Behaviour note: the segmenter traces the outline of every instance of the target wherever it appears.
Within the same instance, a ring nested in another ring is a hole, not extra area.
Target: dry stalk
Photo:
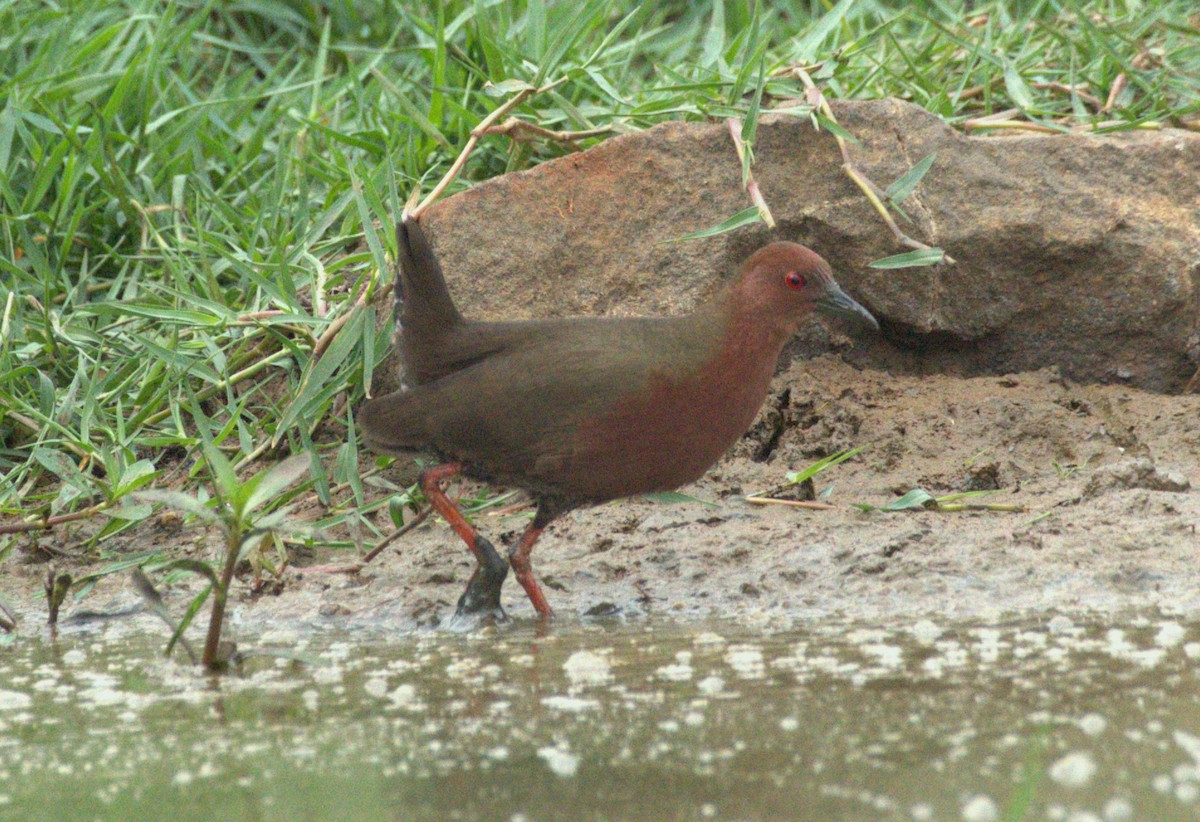
[[[1074,95],[1094,108],[1100,111],[1105,103],[1087,90],[1087,84],[1078,84],[1074,86],[1057,81],[1048,81],[1046,82],[1033,82],[1029,84],[1034,89],[1057,91],[1067,95]],[[1002,83],[1002,79],[998,77],[987,85],[976,85],[964,89],[956,95],[959,100],[966,100],[975,98],[983,95],[987,89]]]
[[[746,164],[746,148],[741,136],[741,124],[736,118],[729,118],[727,122],[728,128],[744,172],[744,187],[752,202],[758,210],[760,215],[769,228],[775,228],[776,223],[756,181],[753,176],[752,170]]]
[[[327,573],[339,573],[352,574],[357,573],[367,564],[390,545],[423,523],[432,511],[432,507],[427,505],[409,522],[391,532],[377,543],[373,548],[358,561],[344,565],[317,566],[305,570]]]
[[[403,216],[415,219],[445,191],[462,170],[481,137],[491,133],[504,133],[516,142],[520,140],[519,134],[526,131],[557,139],[569,141],[605,132],[609,129],[586,132],[554,132],[513,118],[499,125],[495,125],[498,120],[531,96],[550,90],[565,82],[568,78],[564,77],[539,88],[528,87],[518,92],[489,114],[472,130],[466,143],[449,170],[425,198],[415,205],[406,205]],[[313,358],[318,359],[327,349],[350,318],[356,308],[365,307],[368,294],[372,292],[372,286],[380,274],[376,270],[350,309],[343,313],[328,326],[314,345]]]
[[[49,530],[58,525],[89,518],[111,508],[113,504],[105,502],[76,512],[50,517],[46,517],[36,520],[19,522],[0,525],[0,535],[38,531]]]
[[[489,114],[472,130],[466,143],[451,167],[430,193],[415,206],[406,209],[404,216],[415,219],[439,197],[460,173],[481,137],[487,134],[495,123],[531,96],[550,90],[565,82],[567,78],[563,77],[554,82],[538,88],[529,87],[521,90]]]
[[[483,134],[501,134],[516,142],[529,142],[539,139],[543,139],[558,142],[571,142],[607,134],[613,131],[613,127],[604,127],[586,130],[574,131],[556,131],[542,127],[516,117],[510,117],[501,124],[490,126],[482,130]]]
[[[845,139],[839,135],[834,134],[843,161],[842,170],[860,189],[883,220],[900,245],[917,250],[928,250],[932,247],[909,236],[899,228],[879,194],[879,190],[862,171],[857,168],[850,157],[848,145]],[[836,118],[828,101],[804,68],[792,67],[791,72],[805,87],[809,103],[832,122],[837,123]],[[946,253],[943,258],[946,263],[952,264],[956,261]]]
[[[1025,131],[1053,134],[1061,134],[1061,130],[1051,128],[1042,124],[1029,121],[1005,119],[1005,120],[982,118],[973,118],[962,123],[962,127],[967,131],[1002,130]]]
[[[284,314],[284,311],[277,309],[272,309],[254,312],[243,313],[236,318],[236,322],[240,324],[245,323],[250,324],[260,320],[266,319]]]
[[[10,410],[4,410],[0,416],[11,420],[19,426],[35,436],[42,434],[42,429],[38,422],[18,412]],[[82,459],[86,459],[89,457],[88,453],[78,446],[70,442],[65,442],[60,446],[73,453]]]
[[[749,496],[743,498],[746,502],[758,505],[765,505],[769,504],[808,509],[815,510],[823,510],[836,509],[838,506],[828,503],[812,501],[807,501],[780,499],[768,497]]]
[[[1116,76],[1111,87],[1106,101],[1101,110],[1104,113],[1110,113],[1116,105],[1118,98],[1128,85],[1128,78],[1126,74],[1122,72]]]
[[[1037,89],[1054,90],[1069,95],[1073,95],[1097,109],[1101,109],[1105,105],[1098,97],[1085,90],[1088,84],[1080,84],[1073,86],[1061,82],[1051,81],[1049,82],[1037,82],[1031,83],[1032,87]]]

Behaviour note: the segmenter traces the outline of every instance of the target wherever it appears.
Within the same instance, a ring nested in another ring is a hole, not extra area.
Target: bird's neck
[[[711,405],[711,418],[730,428],[736,439],[752,422],[767,395],[782,349],[790,337],[792,329],[780,323],[769,322],[754,306],[734,300],[715,300],[693,315],[698,324],[706,326],[709,334],[716,330],[716,346],[711,346],[692,378],[695,396],[705,398],[701,406]]]
[[[761,305],[741,288],[742,282],[733,282],[714,299],[700,308],[695,315],[700,322],[720,329],[718,345],[713,355],[731,372],[751,376],[750,371],[760,376],[761,370],[773,374],[779,355],[795,330],[794,325],[769,306]]]

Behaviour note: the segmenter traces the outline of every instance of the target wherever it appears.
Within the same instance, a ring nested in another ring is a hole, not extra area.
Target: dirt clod
[[[1136,488],[1166,492],[1188,492],[1191,487],[1190,480],[1179,471],[1158,469],[1149,459],[1135,458],[1100,467],[1091,476],[1084,491],[1084,497],[1093,497],[1115,489],[1132,489]]]

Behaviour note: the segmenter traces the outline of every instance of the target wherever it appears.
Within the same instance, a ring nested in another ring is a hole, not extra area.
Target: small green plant
[[[811,480],[822,472],[847,460],[861,452],[862,446],[837,452],[816,461],[802,470],[786,474],[784,484],[768,491],[761,491],[745,495],[743,499],[747,502],[760,505],[775,504],[814,509],[828,509],[836,507],[828,502],[834,486],[830,484],[818,495]],[[778,495],[796,486],[800,486],[802,491],[807,495],[806,499],[795,499],[779,498]]]
[[[48,619],[47,623],[52,630],[56,629],[60,608],[72,585],[72,577],[66,573],[59,573],[54,569],[50,569],[47,574],[44,587],[48,602]]]
[[[1081,468],[1085,467],[1086,462],[1082,465],[1075,463],[1064,463],[1054,460],[1052,463],[1053,468],[1060,479],[1069,479],[1079,472]]]
[[[1001,822],[1020,822],[1031,817],[1046,777],[1045,761],[1052,729],[1047,722],[1038,726],[1033,737],[1028,741],[1018,781],[1001,813]]]
[[[789,472],[785,477],[787,485],[798,485],[812,479],[822,472],[847,460],[861,452],[863,447],[859,447],[834,453],[815,462],[798,472]]]
[[[232,464],[215,446],[205,427],[201,426],[202,449],[209,471],[214,497],[208,500],[201,491],[194,495],[176,491],[150,490],[137,494],[144,501],[161,503],[219,528],[223,544],[222,555],[218,563],[186,559],[175,560],[160,566],[160,570],[182,570],[206,577],[210,584],[193,599],[167,647],[168,655],[211,593],[214,598],[200,663],[211,670],[222,670],[237,658],[235,645],[220,641],[229,592],[238,563],[256,549],[272,545],[278,534],[302,532],[305,527],[289,522],[290,506],[280,506],[281,493],[312,470],[312,457],[308,454],[293,456],[244,480],[239,480]]]
[[[0,637],[9,635],[16,630],[16,620],[2,598],[0,598],[0,633]]]
[[[975,510],[983,511],[1020,512],[1025,510],[1025,506],[1008,504],[962,502],[962,500],[972,499],[993,493],[992,491],[974,491],[954,493],[938,497],[920,488],[912,490],[882,507],[864,503],[852,503],[853,507],[865,512],[875,511],[892,512],[915,510],[930,510],[948,513]]]

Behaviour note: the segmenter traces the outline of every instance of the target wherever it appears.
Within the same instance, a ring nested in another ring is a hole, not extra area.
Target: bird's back
[[[582,502],[658,489],[634,487],[663,444],[649,441],[637,447],[651,450],[627,465],[599,465],[597,451],[621,452],[623,442],[590,444],[600,422],[619,414],[628,397],[649,396],[655,384],[681,384],[711,352],[711,341],[696,333],[688,318],[575,318],[523,322],[484,324],[479,339],[504,343],[491,351],[439,377],[367,403],[359,416],[368,442],[374,449],[389,452],[428,449],[466,464],[469,471],[488,479]],[[650,429],[644,426],[624,433],[626,445]],[[676,485],[694,478],[688,477],[666,485]]]

